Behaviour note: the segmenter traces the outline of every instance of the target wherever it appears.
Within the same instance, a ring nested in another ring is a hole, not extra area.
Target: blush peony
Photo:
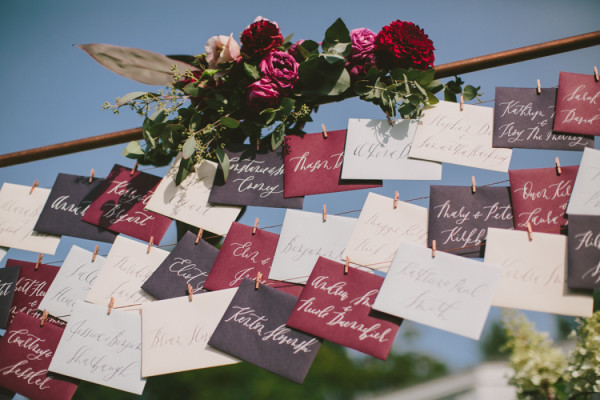
[[[207,42],[205,46],[206,55],[206,59],[210,68],[217,68],[218,64],[221,64],[233,61],[240,57],[240,47],[233,37],[233,33],[229,36],[221,35],[211,37]]]

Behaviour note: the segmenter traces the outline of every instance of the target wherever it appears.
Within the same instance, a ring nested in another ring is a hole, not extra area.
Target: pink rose
[[[221,64],[233,61],[240,57],[240,46],[233,38],[233,33],[229,36],[220,35],[211,37],[207,42],[205,46],[206,59],[210,68],[214,69],[220,64]]]
[[[257,81],[251,84],[247,88],[247,104],[252,111],[258,112],[270,107],[274,107],[278,104],[280,96],[279,89],[276,83],[272,81],[267,77],[264,77]]]
[[[288,50],[288,53],[293,56],[296,61],[300,63],[304,60],[304,58],[300,52],[299,48],[300,46],[305,40],[301,39],[296,42],[296,43],[292,44]]]
[[[348,57],[348,61],[346,65],[352,77],[363,75],[373,66],[375,66],[374,44],[376,35],[377,34],[366,28],[353,29],[350,34],[352,45],[350,53]]]
[[[282,94],[289,94],[298,80],[298,63],[293,56],[285,52],[279,51],[275,51],[270,53],[260,62],[259,67],[261,72],[264,77],[267,77],[278,85]]]

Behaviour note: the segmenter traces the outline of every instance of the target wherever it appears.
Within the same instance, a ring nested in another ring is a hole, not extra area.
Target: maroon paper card
[[[100,194],[91,204],[81,220],[115,232],[122,233],[146,241],[153,237],[154,244],[159,244],[171,222],[169,218],[145,209],[145,206],[162,178],[139,171],[132,172],[131,168],[115,165],[103,184],[98,190]]]
[[[569,288],[574,289],[600,289],[600,216],[582,215],[569,215],[568,234],[568,262],[567,283]]]
[[[32,400],[70,400],[77,389],[78,381],[48,372],[49,365],[65,328],[46,323],[42,327],[40,318],[36,318],[22,313],[18,313],[0,343],[0,386],[18,393]]]
[[[220,290],[239,286],[244,278],[255,279],[260,271],[264,277],[263,284],[281,290],[298,297],[304,286],[291,283],[266,279],[269,273],[280,235],[259,229],[253,234],[253,227],[233,222],[205,283],[204,288],[208,290]]]
[[[593,135],[600,135],[600,82],[596,82],[593,74],[580,74],[564,72],[560,72],[558,90],[556,104],[556,111],[554,123],[554,131],[578,134]]]
[[[38,311],[38,306],[43,298],[59,270],[59,267],[44,264],[40,264],[37,270],[35,268],[36,263],[26,262],[12,259],[8,259],[6,263],[6,268],[13,268],[20,265],[19,275],[11,307],[7,326],[10,326],[15,315],[19,312],[35,317],[40,316],[41,312]],[[63,321],[52,317],[48,317],[47,321],[60,326],[66,325]]]
[[[572,150],[582,151],[586,147],[594,147],[594,138],[590,136],[565,134],[552,132],[557,88],[542,88],[538,95],[536,88],[520,88],[496,87],[495,96],[493,139],[493,147],[513,148]]]
[[[327,131],[327,139],[321,133],[298,136],[286,136],[284,146],[284,193],[285,197],[300,196],[347,191],[382,187],[382,180],[341,180],[341,172],[346,136],[346,130]]]
[[[560,176],[555,168],[550,168],[515,170],[509,170],[509,174],[511,193],[511,199],[514,217],[514,227],[518,230],[527,230],[527,223],[530,222],[533,231],[552,233],[567,233],[564,229],[568,223],[565,214],[579,166],[574,166],[563,167]]]
[[[376,311],[371,308],[383,282],[383,277],[350,267],[347,274],[344,273],[344,264],[321,257],[320,256],[287,322],[288,326],[354,349],[384,360],[388,355],[402,320]]]
[[[232,301],[208,342],[210,346],[298,383],[302,383],[320,348],[321,340],[313,336],[286,326],[286,322],[292,311],[297,298],[291,295],[264,285],[260,285],[259,289],[255,289],[255,281],[244,278]]]

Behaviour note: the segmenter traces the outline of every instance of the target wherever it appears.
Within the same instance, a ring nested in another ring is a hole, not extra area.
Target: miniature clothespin
[[[398,204],[399,196],[399,192],[397,191],[395,191],[394,197],[393,208],[396,209]]]
[[[99,251],[99,245],[96,245],[92,256],[92,262],[95,262],[97,256]]]
[[[39,266],[43,258],[43,255],[40,253],[39,253],[37,261],[35,265],[34,269],[36,272],[39,268]]]
[[[326,128],[324,124],[321,124],[323,135],[324,139],[328,139],[326,138],[328,137]]]
[[[260,137],[257,138],[256,146],[256,150],[259,151],[260,149]]]
[[[48,316],[48,311],[45,309],[44,309],[41,317],[40,326],[43,327],[46,320]]]
[[[199,228],[197,235],[196,234],[195,244],[198,244],[203,234],[203,228]]]
[[[390,126],[393,126],[393,122],[389,114],[390,113],[386,111],[385,113],[386,115],[387,120]]]
[[[327,218],[327,213],[326,204],[324,204],[323,207],[323,222],[326,222]]]
[[[557,156],[555,159],[555,163],[557,175],[561,175],[562,171],[560,164],[559,159]]]
[[[255,289],[258,290],[259,288],[259,286],[262,280],[262,273],[258,271],[255,284]]]
[[[531,242],[533,239],[533,234],[532,227],[530,222],[527,222],[527,226],[528,238]]]
[[[537,93],[538,95],[541,94],[541,88],[540,79],[537,79]]]
[[[30,190],[29,195],[31,195],[35,189],[39,184],[39,181],[36,179],[32,185]]]
[[[148,244],[147,250],[147,254],[149,254],[153,244],[153,236],[151,236]]]
[[[256,231],[258,226],[259,220],[258,216],[255,220],[255,221],[252,231],[252,235],[255,235],[256,233]]]
[[[93,168],[92,167],[90,174],[88,182],[91,183],[92,183],[95,175],[95,172]]]
[[[136,162],[130,173],[130,176],[133,176],[139,166],[139,162],[137,160]]]
[[[346,256],[345,261],[344,270],[344,274],[347,275],[349,271],[349,266],[350,260],[348,256]]]
[[[476,193],[476,181],[474,176],[472,176],[472,193]]]
[[[460,100],[460,111],[463,111],[464,107],[464,97],[461,93]]]
[[[114,301],[114,297],[111,297],[109,302],[107,315],[110,315],[113,309],[115,300]]]
[[[600,78],[598,73],[598,69],[597,66],[594,66],[594,78],[596,82],[598,82]]]
[[[193,300],[193,290],[191,284],[188,283],[187,285],[188,297],[190,302],[194,301]]]
[[[432,240],[432,258],[435,258],[437,247],[437,245],[436,240]]]

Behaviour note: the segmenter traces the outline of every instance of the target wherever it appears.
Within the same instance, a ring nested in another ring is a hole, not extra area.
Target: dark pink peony
[[[277,84],[280,89],[281,94],[286,95],[290,93],[298,79],[298,63],[293,56],[285,52],[279,51],[275,51],[270,53],[260,62],[259,67],[263,77],[266,77]]]
[[[376,34],[367,28],[359,28],[351,31],[350,34],[352,45],[350,53],[348,57],[348,61],[346,65],[350,73],[350,75],[354,77],[364,75],[371,67],[375,66],[374,43]]]
[[[252,111],[259,112],[264,109],[277,106],[280,96],[279,89],[276,83],[271,80],[267,77],[263,77],[258,81],[256,81],[247,87],[247,104]]]
[[[259,18],[244,30],[241,35],[240,40],[242,45],[241,52],[245,57],[252,58],[260,58],[273,51],[279,46],[283,44],[283,37],[277,24],[265,19]]]
[[[296,42],[290,46],[289,50],[288,48],[288,53],[293,56],[296,61],[300,63],[304,60],[304,58],[300,52],[299,48],[300,46],[305,40],[301,39]]]
[[[434,47],[432,42],[420,27],[411,22],[397,20],[382,28],[375,38],[375,53],[376,63],[378,67],[383,69],[402,68],[407,68],[412,67],[416,69],[424,70],[434,65]]]

